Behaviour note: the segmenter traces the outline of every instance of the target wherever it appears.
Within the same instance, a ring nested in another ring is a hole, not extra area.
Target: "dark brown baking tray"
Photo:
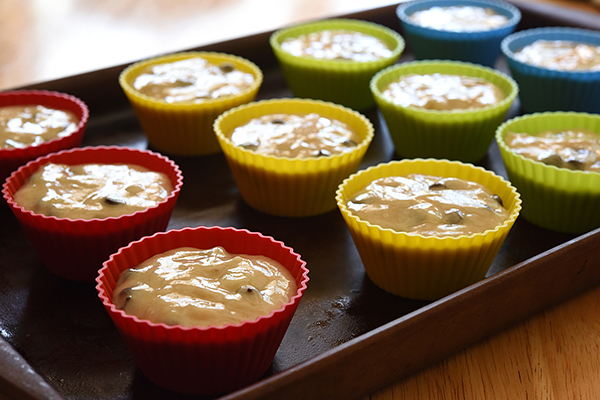
[[[268,216],[251,209],[242,201],[222,154],[204,157],[172,157],[182,168],[185,182],[169,228],[204,225],[232,226],[262,232],[285,242],[302,255],[311,271],[309,286],[270,370],[255,384],[222,399],[355,399],[421,369],[542,310],[600,284],[600,229],[581,236],[559,234],[536,227],[519,218],[490,270],[487,279],[435,302],[413,301],[389,295],[370,282],[338,210],[317,217],[293,219]],[[69,282],[56,277],[44,269],[6,205],[0,208],[0,337],[0,393],[15,399],[193,399],[157,388],[141,374],[97,297],[94,285]],[[116,81],[123,65],[27,87],[68,92],[81,98],[90,106],[91,114],[85,145],[115,144],[143,148],[148,146],[134,115]],[[194,49],[219,51],[240,55],[259,64],[266,76],[258,98],[291,97],[268,45],[268,32]],[[600,29],[599,17],[554,6],[514,1],[524,14],[519,29],[541,26],[561,25]],[[378,130],[361,168],[396,158],[384,123],[375,109],[365,112]],[[394,6],[389,6],[344,16],[368,20],[400,30]],[[506,176],[497,147],[493,144],[481,165]],[[519,113],[518,103],[510,110],[510,117]],[[400,61],[411,60],[409,47]],[[506,71],[506,65],[500,59],[496,68]]]

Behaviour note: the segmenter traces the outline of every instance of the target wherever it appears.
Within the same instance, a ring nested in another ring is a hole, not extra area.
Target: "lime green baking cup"
[[[344,179],[357,170],[374,135],[374,129],[370,121],[361,114],[348,108],[327,102],[305,99],[274,99],[250,103],[233,109],[218,117],[214,125],[215,132],[244,201],[254,208],[267,214],[289,217],[303,217],[321,214],[336,209],[335,192],[338,186]],[[311,158],[289,158],[264,155],[234,145],[229,137],[235,128],[257,117],[277,113],[302,115],[313,113],[346,123],[363,139],[352,151],[334,155]]]
[[[600,134],[600,115],[574,112],[548,112],[530,114],[508,120],[497,129],[496,137],[509,179],[518,189],[521,194],[523,202],[522,214],[529,222],[544,228],[561,232],[579,234],[600,227],[600,173],[566,169],[544,164],[517,154],[506,145],[505,138],[509,132],[535,134],[549,130],[572,129],[584,129]]]
[[[405,48],[405,41],[397,32],[378,24],[364,21],[348,19],[330,19],[297,25],[276,31],[270,38],[270,45],[278,61],[290,89],[296,97],[319,99],[336,103],[358,110],[365,110],[374,106],[374,101],[369,89],[369,83],[374,74],[382,69],[395,63]],[[386,43],[392,52],[390,56],[373,61],[364,62],[344,60],[327,60],[296,56],[282,49],[281,44],[285,39],[292,38],[325,30],[346,30],[366,34],[377,38]]]
[[[219,152],[220,148],[213,131],[213,122],[221,113],[239,105],[253,101],[263,81],[263,75],[259,67],[247,60],[236,56],[221,53],[207,52],[184,52],[154,58],[136,63],[128,67],[120,74],[119,82],[136,114],[142,128],[148,139],[151,146],[157,150],[165,153],[177,155],[203,155]],[[150,66],[187,59],[193,57],[201,57],[214,64],[220,64],[224,62],[232,63],[237,69],[253,75],[255,79],[252,85],[248,88],[235,95],[193,102],[172,103],[145,95],[136,90],[133,86],[135,79]]]
[[[337,204],[352,236],[368,276],[380,288],[392,294],[412,299],[427,300],[435,300],[463,288],[484,278],[495,257],[519,214],[521,207],[520,196],[512,185],[501,177],[480,167],[455,161],[428,159],[415,159],[383,163],[352,175],[342,183],[336,193]],[[487,231],[466,236],[453,236],[439,237],[400,232],[374,225],[353,215],[346,205],[353,195],[374,180],[390,176],[402,176],[415,173],[446,177],[454,177],[479,183],[489,188],[501,198],[505,207],[509,212],[509,218],[501,225]]]
[[[514,80],[505,74],[496,70],[478,65],[464,62],[434,60],[409,62],[386,68],[373,77],[370,87],[376,102],[385,120],[398,155],[408,158],[434,158],[473,162],[480,160],[485,156],[496,129],[503,121],[518,92],[518,87]],[[506,97],[497,104],[480,108],[461,110],[432,110],[416,107],[403,107],[383,97],[383,92],[388,85],[402,76],[410,74],[427,75],[436,73],[475,77],[483,79],[499,87],[504,93]]]

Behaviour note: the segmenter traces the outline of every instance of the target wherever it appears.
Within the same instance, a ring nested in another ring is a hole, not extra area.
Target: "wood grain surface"
[[[157,55],[274,29],[300,21],[337,15],[397,3],[386,0],[81,0],[1,0],[0,5],[0,91],[90,71]],[[373,400],[457,399],[593,399],[600,396],[600,287],[542,313],[444,360],[417,374],[381,389],[367,397]],[[600,16],[600,11],[589,2],[573,0],[543,0],[544,4],[578,9]],[[10,394],[0,394],[0,399],[11,399]]]

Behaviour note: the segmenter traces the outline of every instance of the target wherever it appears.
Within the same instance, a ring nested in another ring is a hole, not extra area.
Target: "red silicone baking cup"
[[[270,366],[309,281],[307,265],[293,249],[270,237],[243,229],[201,226],[169,231],[142,238],[121,249],[106,262],[96,278],[98,295],[130,350],[138,366],[149,379],[159,386],[175,392],[198,395],[210,395],[226,393],[250,384],[260,378]],[[205,249],[221,246],[233,254],[264,255],[279,262],[290,271],[297,284],[296,294],[280,309],[251,321],[218,327],[185,327],[177,325],[171,326],[140,319],[116,308],[112,301],[113,292],[119,275],[123,270],[133,267],[157,254],[176,248],[187,246]]]
[[[65,137],[52,139],[37,146],[30,146],[23,148],[0,148],[0,180],[4,181],[14,170],[30,161],[53,152],[80,146],[82,141],[84,132],[89,118],[89,111],[87,105],[81,100],[73,96],[67,94],[56,92],[32,90],[15,90],[0,93],[0,107],[20,105],[40,105],[50,108],[73,112],[79,119],[79,123],[75,131]]]
[[[129,148],[112,146],[99,146],[65,150],[38,158],[21,167],[11,175],[3,185],[3,195],[45,266],[56,275],[67,279],[79,281],[93,281],[104,261],[121,247],[134,240],[166,229],[183,183],[183,176],[178,166],[171,160],[157,153]],[[164,172],[171,181],[173,189],[170,195],[163,201],[152,207],[124,216],[90,220],[61,218],[39,214],[26,210],[14,202],[14,195],[27,179],[41,167],[49,162],[73,165],[87,163],[104,163],[135,164],[157,172]]]

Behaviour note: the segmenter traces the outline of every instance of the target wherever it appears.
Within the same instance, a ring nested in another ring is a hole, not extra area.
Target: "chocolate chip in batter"
[[[460,210],[456,209],[452,209],[447,211],[444,217],[444,221],[445,223],[454,225],[462,223],[462,222],[464,218],[463,214]]]
[[[254,151],[259,147],[259,143],[257,142],[246,142],[239,145],[239,147],[241,147],[247,150]]]
[[[229,73],[235,70],[235,66],[231,63],[227,62],[223,62],[225,63],[220,64],[219,68],[220,68],[222,72],[227,73]]]
[[[562,167],[564,163],[563,159],[557,154],[553,153],[553,154],[546,156],[548,157],[540,158],[539,161],[541,162],[548,165],[553,165],[558,167]]]
[[[503,202],[501,198],[496,194],[495,193],[492,197],[495,201],[499,203],[500,206],[503,206]]]
[[[128,301],[132,298],[132,288],[125,288],[121,291],[120,295],[125,297],[125,300]]]
[[[429,186],[429,190],[443,190],[448,188],[442,183],[437,182]]]
[[[274,119],[270,121],[273,124],[285,124],[285,121],[281,119],[277,118],[274,118]]]
[[[127,203],[121,199],[119,199],[111,197],[105,197],[104,200],[105,203],[109,205],[122,205]]]
[[[348,147],[356,147],[357,145],[358,144],[354,141],[348,138],[347,138],[343,141],[339,143],[342,145]]]
[[[326,156],[330,156],[331,154],[328,150],[322,149],[318,149],[320,150],[315,150],[315,152],[314,156],[317,157]]]
[[[115,302],[114,302],[116,307],[120,309],[125,309],[125,308],[127,304],[132,298],[132,288],[124,288],[118,295]]]
[[[574,170],[584,170],[585,168],[584,164],[580,161],[575,159],[571,159],[566,162],[568,168]]]
[[[237,291],[237,293],[241,294],[243,296],[249,297],[249,296],[253,297],[255,296],[262,297],[260,292],[258,289],[251,285],[242,285]]]

